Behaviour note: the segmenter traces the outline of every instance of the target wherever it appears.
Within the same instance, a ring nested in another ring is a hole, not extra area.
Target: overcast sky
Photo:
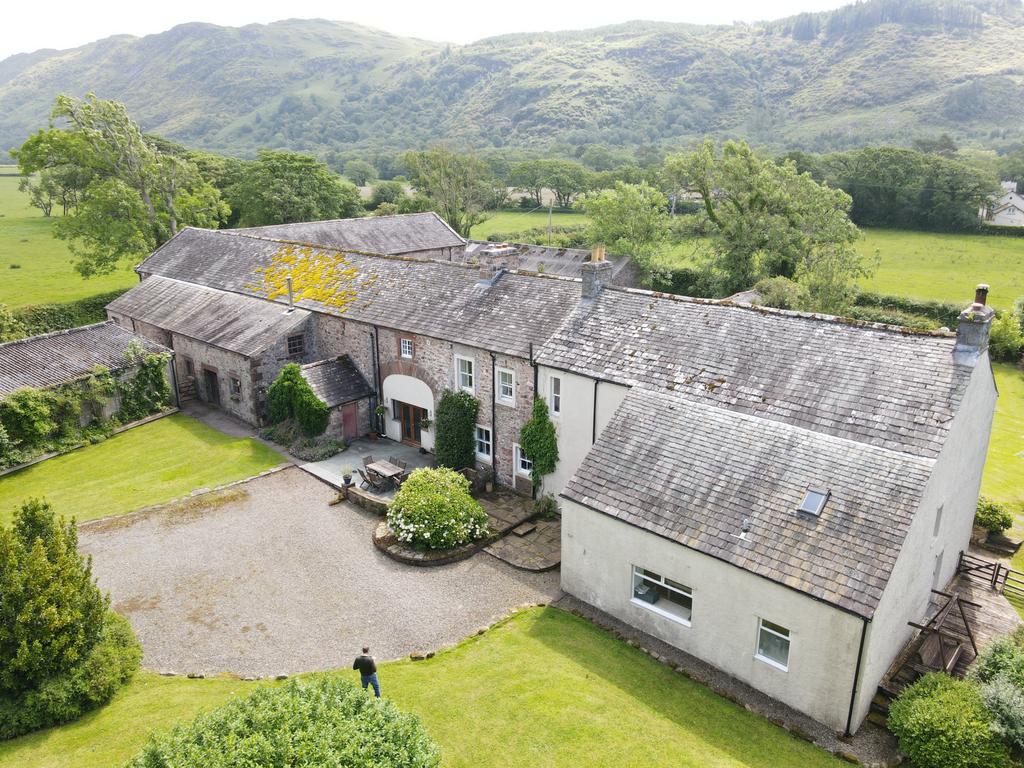
[[[356,2],[320,0],[288,0],[240,2],[228,0],[175,0],[169,3],[113,0],[48,0],[40,6],[22,1],[5,4],[0,37],[0,60],[12,54],[46,48],[71,48],[115,34],[144,35],[158,33],[184,22],[201,21],[230,26],[269,22],[287,18],[322,18],[355,22],[403,35],[461,44],[501,33],[586,28],[637,19],[699,23],[724,23],[780,18],[804,11],[826,10],[846,4],[852,0],[722,0],[698,3],[691,0],[630,0],[626,2],[566,0],[459,0],[455,2],[428,2],[424,0],[363,0]]]

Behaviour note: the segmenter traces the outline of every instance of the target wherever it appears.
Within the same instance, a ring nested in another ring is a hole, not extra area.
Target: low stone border
[[[50,459],[69,454],[84,447],[88,447],[97,443],[81,443],[61,452],[51,452],[40,455],[31,460],[0,471],[0,478]],[[176,413],[181,409],[173,407],[168,410],[153,414],[144,418],[121,426],[113,430],[110,437]]]
[[[94,524],[104,523],[114,519],[123,518],[150,513],[163,508],[173,506],[197,497],[213,493],[217,493],[290,468],[296,465],[289,463],[284,463],[246,478],[210,488],[196,488],[187,495],[168,501],[150,505],[124,513],[97,518],[78,523],[79,528],[87,527]]]
[[[339,494],[355,505],[361,507],[367,511],[382,517],[386,515],[388,506],[388,500],[383,499],[373,494],[369,494],[358,488],[355,483],[347,488],[342,488]]]
[[[399,541],[391,531],[386,521],[380,521],[373,534],[373,544],[381,551],[389,557],[401,563],[416,566],[436,566],[449,564],[467,559],[491,542],[491,537],[479,540],[454,549],[420,551],[412,548]]]

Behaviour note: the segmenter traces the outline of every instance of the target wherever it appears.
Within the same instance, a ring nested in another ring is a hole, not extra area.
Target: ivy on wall
[[[475,430],[479,407],[479,401],[467,392],[446,390],[442,395],[436,409],[433,424],[435,435],[435,454],[439,465],[453,469],[471,468],[475,466]]]
[[[519,442],[521,449],[532,463],[531,476],[534,486],[539,486],[543,476],[554,471],[559,458],[555,427],[550,418],[547,402],[540,397],[534,400],[531,418],[521,429]]]
[[[276,424],[293,419],[307,436],[312,437],[323,434],[329,424],[330,408],[320,400],[302,375],[298,364],[291,363],[284,366],[268,390],[269,413],[271,422]]]

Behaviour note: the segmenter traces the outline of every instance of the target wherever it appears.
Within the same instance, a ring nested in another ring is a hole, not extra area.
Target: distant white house
[[[1017,192],[1017,183],[1005,181],[1001,183],[1004,194],[1000,197],[991,201],[988,205],[983,207],[980,213],[983,221],[989,224],[999,226],[1024,227],[1024,197]]]

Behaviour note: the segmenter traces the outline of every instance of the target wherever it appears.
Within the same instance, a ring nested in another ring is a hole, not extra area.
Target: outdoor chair
[[[388,462],[396,466],[399,466],[399,461],[394,455],[388,457]]]
[[[374,457],[371,455],[367,455],[362,457],[363,467],[367,467],[374,462]]]

